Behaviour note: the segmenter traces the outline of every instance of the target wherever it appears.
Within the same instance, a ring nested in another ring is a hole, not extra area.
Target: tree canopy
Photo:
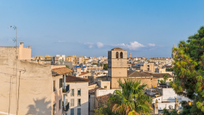
[[[109,102],[110,102],[112,106],[111,107],[113,112],[123,115],[130,115],[135,114],[133,115],[146,114],[151,113],[152,111],[151,102],[152,104],[152,98],[144,94],[146,85],[144,84],[141,85],[141,82],[139,81],[126,80],[124,79],[125,82],[123,84],[121,80],[117,81],[119,82],[119,86],[122,88],[122,92],[121,90],[116,90],[113,95],[109,98]]]
[[[204,27],[202,27],[197,31],[199,32],[189,37],[187,41],[180,41],[180,42],[177,47],[173,47],[174,60],[173,65],[174,63],[175,80],[172,86],[178,95],[185,95],[189,98],[193,100],[195,103],[193,107],[191,109],[191,113],[196,114],[203,114],[204,112],[204,102],[203,104],[204,98]]]

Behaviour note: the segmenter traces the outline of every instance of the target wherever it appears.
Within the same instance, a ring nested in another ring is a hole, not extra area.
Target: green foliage
[[[166,71],[173,71],[173,68],[169,68],[169,70],[167,67]]]
[[[163,115],[179,115],[176,110],[172,110],[170,111],[165,108],[164,110],[163,108]]]
[[[169,86],[173,87],[172,86],[173,82],[172,80],[169,84]]]
[[[198,33],[194,34],[195,35],[189,37],[187,41],[181,41],[178,45],[178,47],[174,47],[172,52],[175,54],[173,63],[174,65],[174,71],[176,76],[175,79],[176,79],[172,85],[177,94],[181,95],[185,95],[187,94],[187,97],[191,99],[195,102],[195,105],[190,108],[191,110],[190,109],[191,114],[204,114],[204,108],[202,103],[202,107],[199,102],[203,102],[204,100],[204,91],[203,93],[204,87],[204,80],[203,82],[204,76],[204,27],[201,27],[198,31]],[[185,90],[187,93],[184,92]]]
[[[104,70],[108,70],[108,64],[104,64],[103,67]]]
[[[95,112],[94,115],[118,115],[113,112],[112,111],[110,105],[109,101],[108,103],[107,101],[104,105],[100,105],[99,108],[100,109],[95,109],[94,112]]]
[[[164,82],[165,84],[167,79],[168,81],[169,76],[167,74],[164,74],[163,79],[164,77]]]
[[[163,80],[158,81],[161,83],[159,84],[164,84],[166,82]]]
[[[86,72],[89,73],[88,69]]]
[[[70,68],[67,64],[66,67],[70,69]]]
[[[94,63],[91,65],[98,65],[98,63]]]
[[[133,114],[138,114],[138,115],[142,113],[144,114],[148,114],[152,112],[152,106],[151,108],[152,98],[150,97],[145,95],[144,92],[146,86],[148,86],[144,84],[140,85],[141,82],[139,81],[126,80],[124,79],[125,82],[123,84],[121,80],[117,81],[119,82],[119,86],[122,88],[122,92],[121,90],[116,90],[113,95],[109,98],[109,102],[111,103],[112,107],[111,107],[113,112],[117,114],[117,113],[122,115]]]

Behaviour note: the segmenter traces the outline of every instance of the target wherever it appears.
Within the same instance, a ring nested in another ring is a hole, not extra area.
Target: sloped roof
[[[158,78],[164,78],[162,77],[166,74],[170,77],[168,78],[173,78],[173,76],[167,73],[148,73],[151,74],[153,77]]]
[[[128,77],[146,77],[153,76],[151,74],[143,72],[133,71],[127,71]]]
[[[114,48],[110,51],[117,50],[115,51],[120,50],[125,51],[121,48],[117,47]]]
[[[59,68],[55,68],[51,70],[57,73],[62,75],[68,73],[72,72],[72,70],[66,67],[63,67]]]
[[[103,105],[106,101],[107,103],[108,99],[111,95],[110,92],[109,94],[97,97],[96,98],[98,102],[98,105]]]
[[[78,76],[80,76],[87,74],[91,74],[87,72],[81,72],[82,73]]]
[[[90,80],[88,79],[78,77],[69,75],[67,75],[66,80],[66,82],[90,82]]]

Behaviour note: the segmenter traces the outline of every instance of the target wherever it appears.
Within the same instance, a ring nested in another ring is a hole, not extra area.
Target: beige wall
[[[56,105],[55,112],[56,110],[56,115],[62,115],[63,108],[62,104],[60,109],[59,107],[60,105],[59,104],[60,98],[61,100],[61,105],[63,100],[62,99],[63,94],[62,93],[62,87],[60,87],[60,79],[61,79],[64,77],[61,75],[53,77],[52,76],[52,93],[51,97],[52,95],[51,104],[51,109],[52,107],[51,111],[53,115],[53,105],[55,104]],[[55,81],[55,85],[56,91],[53,91],[53,87],[54,83],[53,85],[54,82],[53,81]]]
[[[101,66],[99,67],[87,67],[87,71],[96,70],[102,70],[104,68]]]
[[[24,45],[23,41],[21,44],[20,42],[19,48],[19,52],[18,59],[21,60],[31,60],[31,48],[29,47],[25,48],[23,47]]]
[[[154,73],[155,72],[155,68],[154,63],[144,63],[143,67],[142,65],[141,68],[143,71],[146,71]]]
[[[10,106],[10,113],[12,114],[16,114],[17,102],[17,95],[18,97],[17,90],[20,83],[19,92],[19,104],[18,108],[19,108],[18,114],[20,115],[33,114],[39,114],[43,113],[47,115],[52,115],[52,98],[53,100],[52,93],[53,93],[52,86],[52,77],[51,68],[50,66],[40,65],[40,64],[17,60],[17,62],[15,58],[16,56],[16,48],[14,47],[1,47],[0,50],[0,80],[1,78],[0,85],[0,96],[1,94],[0,103],[1,101],[0,107],[0,111],[8,113],[8,109]],[[17,80],[16,77],[16,61],[17,63]],[[58,111],[58,115],[60,114],[60,111]],[[21,75],[20,73],[21,70]],[[19,80],[20,77],[20,82]]]
[[[106,89],[110,89],[110,81],[100,81],[102,80],[98,81],[99,86],[102,88]]]
[[[74,64],[79,64],[84,63],[84,57],[82,56],[77,57],[76,55],[72,55],[74,56],[69,56],[65,57],[66,62],[67,61],[71,61],[72,63],[72,64],[76,65]]]
[[[74,108],[74,114],[77,115],[77,108],[81,108],[81,114],[84,115],[88,115],[88,94],[89,96],[88,91],[88,82],[67,82],[66,85],[70,84],[69,85],[70,91],[65,98],[66,100],[64,101],[69,102],[70,108],[68,112],[67,111],[68,115],[70,115],[71,109]],[[77,89],[81,89],[81,96],[77,96]],[[77,106],[78,102],[78,99],[81,99],[81,106]],[[74,99],[74,106],[71,106],[71,99]],[[74,89],[74,96],[71,96],[71,90]]]
[[[111,89],[119,88],[118,82],[117,82],[120,78],[122,79],[127,78],[127,67],[128,69],[127,60],[127,51],[118,49],[114,49],[108,52],[108,65],[109,69],[108,70],[108,74],[111,78]],[[120,57],[120,53],[122,52],[123,54],[123,58]],[[118,58],[116,58],[116,54],[118,51]]]
[[[158,84],[157,78],[154,78],[150,77],[148,78],[129,78],[129,79],[141,81],[141,84],[147,84],[147,86],[148,88],[157,87],[157,82]]]

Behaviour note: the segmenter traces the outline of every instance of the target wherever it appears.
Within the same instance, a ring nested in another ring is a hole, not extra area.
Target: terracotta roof
[[[78,76],[86,75],[84,74],[90,74],[87,72],[80,72],[82,73]]]
[[[67,74],[66,81],[67,82],[90,82],[89,79],[86,79],[74,76],[68,75]]]
[[[106,101],[107,103],[107,101],[111,95],[112,94],[109,94],[105,95],[97,97],[96,98],[98,102],[98,105],[103,105]]]
[[[167,74],[169,77],[170,78],[174,77],[173,76],[167,73],[149,73],[150,74],[154,77],[157,78],[163,78],[164,75]]]
[[[59,68],[55,68],[51,70],[57,73],[62,75],[68,73],[72,72],[72,70],[66,67],[63,67]]]
[[[127,71],[128,77],[146,77],[153,76],[151,74],[143,72],[133,71]]]

